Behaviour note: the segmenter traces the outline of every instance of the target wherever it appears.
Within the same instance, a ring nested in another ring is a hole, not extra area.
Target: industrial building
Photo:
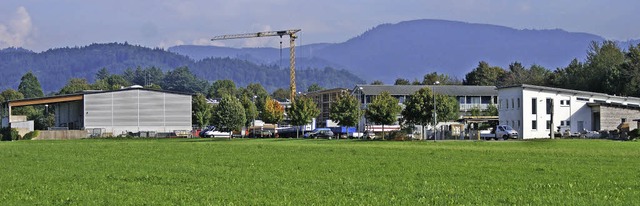
[[[629,124],[632,120],[640,118],[640,98],[619,96],[591,92],[523,84],[519,85],[498,88],[499,108],[499,120],[501,124],[509,125],[519,132],[520,136],[526,139],[535,138],[550,138],[551,128],[556,132],[567,132],[572,134],[589,131],[616,130],[621,124],[626,123],[630,130],[635,129],[638,125],[634,123]]]
[[[494,86],[477,86],[455,85],[356,85],[352,92],[352,93],[361,103],[364,110],[368,104],[372,102],[373,98],[379,95],[383,92],[387,92],[393,97],[397,98],[400,104],[404,104],[404,101],[410,96],[421,89],[426,87],[438,94],[448,95],[454,97],[458,100],[459,109],[459,113],[461,117],[468,115],[472,108],[478,108],[481,110],[486,110],[490,104],[497,104],[498,98],[498,92]],[[378,132],[382,131],[382,125],[374,125],[363,116],[358,126],[362,132],[366,128],[373,131]],[[396,124],[394,125],[385,125],[385,131],[390,130],[396,130],[400,129],[400,125]],[[398,115],[398,119],[402,118]]]
[[[86,91],[79,93],[64,95],[39,98],[14,100],[4,103],[4,110],[9,112],[3,120],[3,126],[7,126],[17,122],[12,122],[11,111],[14,107],[37,105],[46,105],[46,108],[55,110],[55,125],[50,129],[57,130],[81,130],[86,131],[87,136],[115,136],[123,134],[143,134],[147,136],[174,135],[188,134],[192,127],[192,95],[183,93],[148,89],[136,85],[128,88],[112,91]]]

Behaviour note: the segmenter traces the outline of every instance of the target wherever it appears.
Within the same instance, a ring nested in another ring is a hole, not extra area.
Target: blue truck
[[[353,137],[358,137],[358,134],[355,127],[329,127],[334,134],[334,136],[342,138]]]

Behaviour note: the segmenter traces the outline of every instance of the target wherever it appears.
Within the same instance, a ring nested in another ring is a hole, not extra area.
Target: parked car
[[[304,136],[306,138],[314,138],[323,137],[330,138],[334,136],[334,134],[331,130],[330,128],[317,128],[313,130],[313,131],[305,133]]]
[[[365,131],[363,135],[364,139],[375,139],[376,137],[375,133],[372,131],[369,130]]]
[[[210,126],[205,129],[202,130],[199,134],[199,136],[204,138],[215,137],[229,137],[231,136],[231,132],[226,132],[216,131],[214,126]]]
[[[248,136],[250,137],[259,138],[257,137],[266,138],[273,137],[273,135],[272,131],[268,130],[251,130]]]
[[[497,140],[501,138],[505,140],[510,139],[517,139],[518,137],[518,132],[508,125],[498,125],[493,128],[491,128],[487,130],[480,131],[480,135],[482,139],[489,140],[493,139]]]

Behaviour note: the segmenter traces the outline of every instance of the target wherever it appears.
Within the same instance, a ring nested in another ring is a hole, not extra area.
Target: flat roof
[[[524,84],[520,84],[516,85],[513,85],[509,86],[499,87],[498,90],[502,89],[513,88],[535,89],[540,90],[544,90],[560,92],[573,94],[574,96],[578,95],[595,96],[607,98],[613,98],[631,100],[635,101],[640,102],[640,98],[627,96],[621,96],[611,95],[603,93],[592,92],[586,91],[576,90],[570,89],[558,88],[543,86]]]
[[[107,93],[114,92],[118,92],[132,90],[141,90],[168,93],[183,95],[187,95],[191,96],[194,94],[190,94],[181,92],[168,91],[144,88],[128,87],[130,88],[126,88],[118,90],[91,90],[70,94],[59,95],[46,97],[33,98],[13,100],[7,101],[9,107],[11,107],[37,105],[66,102],[75,101],[79,101],[84,99],[84,95],[89,94]]]
[[[392,95],[411,95],[423,88],[428,87],[433,91],[439,94],[443,94],[453,96],[497,96],[498,92],[495,86],[485,86],[463,85],[356,85],[353,91],[360,90],[366,95],[378,95],[383,92],[388,92]]]

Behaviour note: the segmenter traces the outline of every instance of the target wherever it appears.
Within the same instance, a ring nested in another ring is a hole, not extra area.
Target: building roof
[[[304,95],[314,95],[319,94],[332,93],[345,91],[349,91],[348,89],[342,88],[334,88],[332,89],[328,89],[322,90],[311,92],[304,93]]]
[[[611,95],[603,93],[599,93],[586,91],[567,89],[550,87],[533,85],[523,84],[519,84],[521,85],[516,85],[506,86],[498,88],[498,90],[502,89],[513,88],[522,88],[524,89],[553,91],[558,92],[570,94],[574,96],[582,96],[595,98],[608,99],[614,99],[620,101],[625,101],[640,102],[640,98],[635,97],[621,96]],[[602,100],[605,102],[607,101]],[[594,100],[597,101],[599,100]]]
[[[392,95],[411,95],[413,94],[422,88],[427,87],[431,89],[436,93],[448,95],[453,96],[497,96],[498,93],[495,86],[481,86],[459,85],[356,85],[354,90],[361,90],[366,95],[378,95],[384,91],[388,92]]]
[[[90,90],[82,91],[77,93],[60,95],[44,97],[33,98],[12,100],[6,102],[11,106],[18,106],[39,105],[44,104],[64,102],[73,101],[78,101],[83,99],[84,95],[89,94],[107,93],[114,92],[126,91],[131,90],[140,90],[151,91],[184,95],[192,96],[194,94],[179,92],[160,90],[138,87],[133,86],[117,90]]]

